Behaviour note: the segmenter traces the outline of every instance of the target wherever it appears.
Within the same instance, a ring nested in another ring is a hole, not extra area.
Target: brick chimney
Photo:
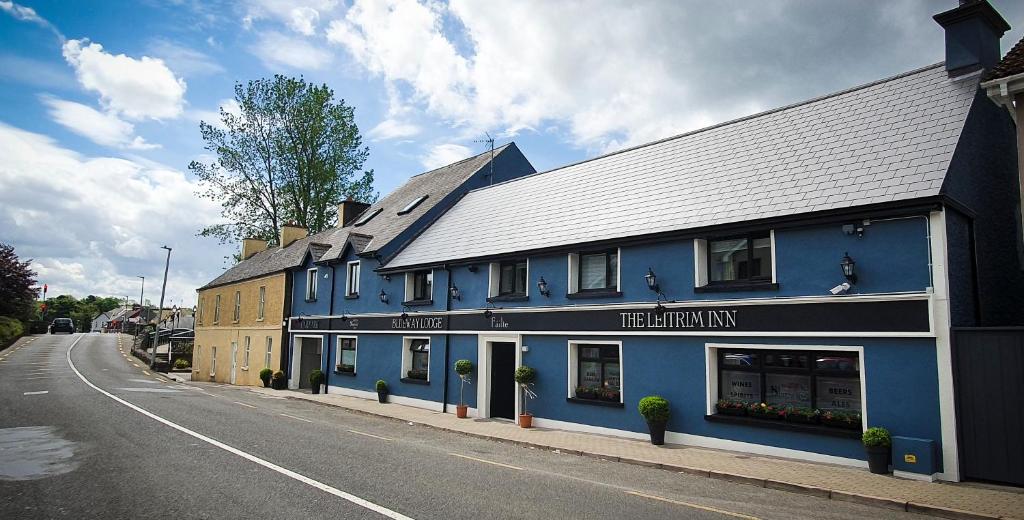
[[[286,247],[298,239],[308,236],[308,230],[300,226],[293,222],[288,222],[282,226],[280,234],[280,247]]]
[[[960,6],[938,14],[932,18],[945,29],[945,66],[950,77],[955,77],[982,69],[990,69],[998,63],[1001,57],[999,41],[1002,35],[1010,29],[1009,25],[995,9],[985,0],[960,0]]]
[[[338,204],[338,227],[343,227],[351,225],[366,209],[370,207],[370,204],[356,201],[350,197]]]
[[[247,238],[242,241],[241,259],[246,260],[254,255],[267,249],[268,245],[266,241],[259,239],[251,238]]]

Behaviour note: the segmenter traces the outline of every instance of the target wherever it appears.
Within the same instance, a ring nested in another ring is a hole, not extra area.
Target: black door
[[[302,389],[312,388],[309,382],[309,376],[312,371],[320,367],[321,361],[321,340],[310,338],[300,338],[301,343],[300,364],[298,387]]]
[[[961,471],[965,479],[992,481],[1024,486],[1024,414],[1024,328],[1007,328],[997,329],[965,328],[954,330],[953,355],[957,418],[959,433]]]
[[[514,379],[514,373],[516,366],[516,343],[493,343],[491,349],[490,392],[490,417],[514,419],[516,394]]]

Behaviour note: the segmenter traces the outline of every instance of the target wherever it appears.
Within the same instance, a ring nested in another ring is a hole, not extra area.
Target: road
[[[263,396],[241,388],[203,383],[185,385],[168,381],[118,350],[116,335],[80,334],[30,337],[0,353],[0,518],[302,518],[363,518],[468,519],[472,518],[703,519],[754,518],[876,519],[925,517],[654,469],[518,447],[354,413],[313,403]]]

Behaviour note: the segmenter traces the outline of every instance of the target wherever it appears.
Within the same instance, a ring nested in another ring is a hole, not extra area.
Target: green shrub
[[[266,388],[269,384],[273,374],[272,370],[268,368],[263,368],[259,373],[259,378],[263,383]]]
[[[456,361],[454,365],[454,369],[457,374],[461,376],[467,375],[471,373],[473,369],[473,363],[469,360],[465,359],[461,359]]]
[[[383,380],[377,380],[375,384],[376,391],[379,392],[387,392],[388,388],[387,383]]]
[[[191,364],[189,360],[184,358],[177,358],[174,363],[174,369],[187,369],[191,367]]]
[[[21,322],[16,319],[4,316],[0,316],[0,348],[5,347],[19,337],[24,333],[24,328]]]
[[[322,371],[318,369],[314,369],[309,376],[309,381],[311,385],[318,385],[322,383],[324,378],[324,375]]]
[[[891,447],[891,434],[887,429],[879,427],[871,427],[864,431],[862,435],[862,441],[865,447]]]
[[[531,367],[523,365],[515,369],[514,378],[517,384],[524,385],[528,385],[534,383],[536,379],[536,370]]]
[[[638,408],[639,413],[649,422],[656,423],[667,422],[670,416],[670,411],[669,402],[665,399],[659,396],[646,396],[639,401]]]

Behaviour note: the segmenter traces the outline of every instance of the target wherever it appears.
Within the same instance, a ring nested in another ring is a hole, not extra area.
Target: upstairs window
[[[424,270],[422,271],[417,271],[406,274],[406,302],[427,302],[432,300],[432,289],[433,275],[431,270]]]
[[[578,254],[578,273],[577,286],[579,292],[598,291],[618,291],[618,250],[612,250],[596,252],[586,252]]]
[[[240,291],[236,291],[234,301],[233,322],[237,322],[240,320],[241,302],[241,295]]]
[[[354,261],[347,264],[346,296],[351,297],[358,297],[359,293],[360,261]]]
[[[217,294],[215,297],[215,304],[214,315],[213,320],[214,324],[219,324],[220,319],[221,295]]]
[[[405,215],[413,210],[421,203],[429,197],[429,195],[422,195],[412,201],[400,210],[397,214],[400,215]]]
[[[316,301],[317,287],[317,268],[312,268],[307,270],[306,275],[306,287],[305,300],[308,302]]]
[[[501,262],[499,268],[498,296],[526,296],[527,278],[527,260],[519,260],[517,261]]]
[[[266,290],[266,286],[259,286],[258,308],[257,319],[259,320],[263,320],[265,316]]]
[[[370,211],[365,214],[354,223],[353,226],[361,226],[365,224],[381,212],[383,208],[377,208],[372,211]]]
[[[769,233],[708,241],[708,278],[710,283],[757,282],[767,282],[772,280],[772,242]]]

